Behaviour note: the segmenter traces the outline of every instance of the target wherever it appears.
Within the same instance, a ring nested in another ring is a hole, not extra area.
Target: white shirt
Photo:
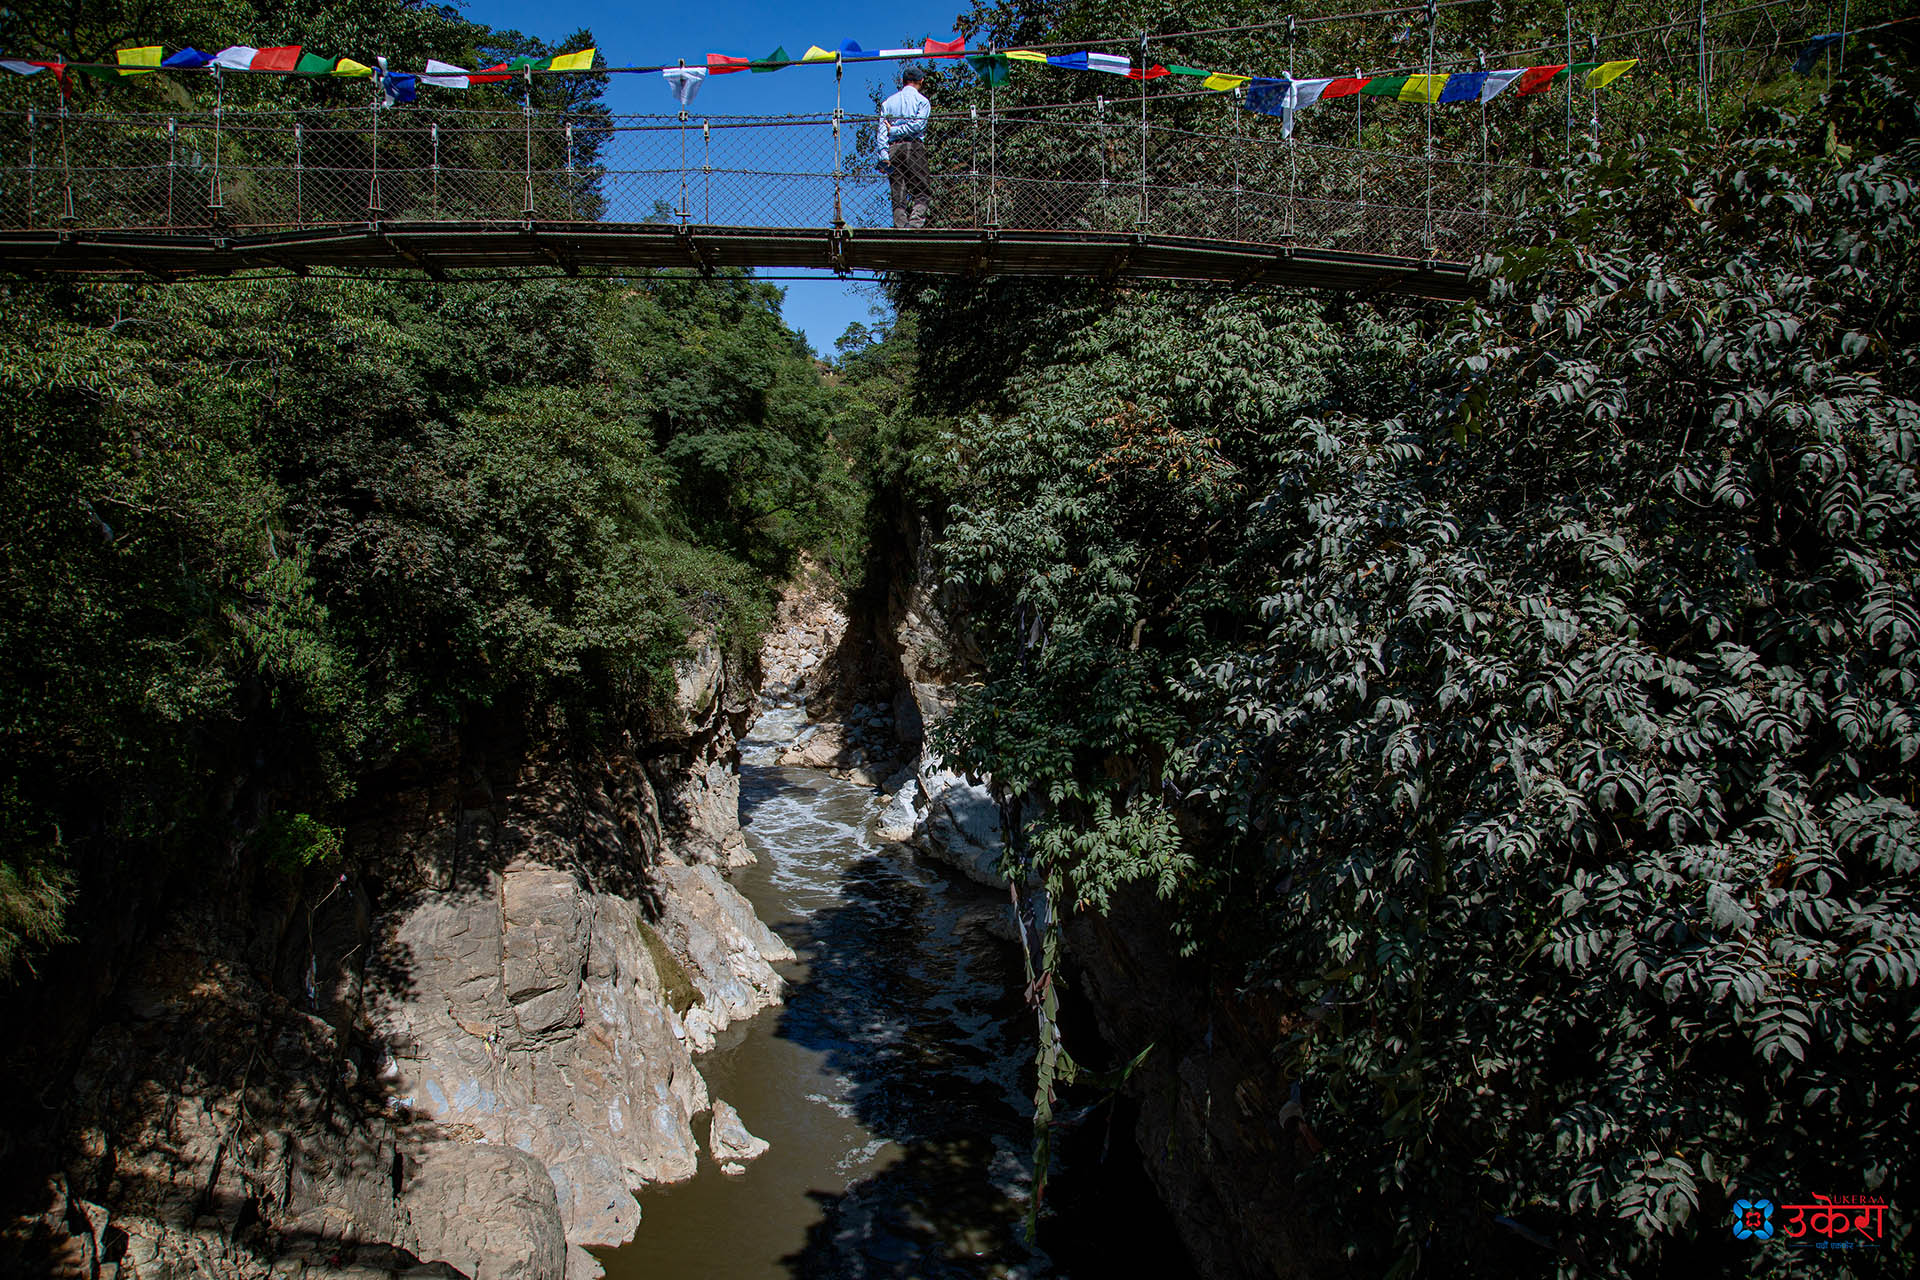
[[[880,147],[887,147],[891,142],[924,137],[931,110],[931,103],[914,84],[907,84],[883,102],[880,109]]]

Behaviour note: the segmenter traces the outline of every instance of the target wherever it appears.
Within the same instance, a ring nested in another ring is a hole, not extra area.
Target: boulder
[[[894,792],[889,802],[882,810],[876,822],[875,836],[879,841],[890,843],[903,843],[913,839],[920,815],[916,806],[918,786],[903,786]]]
[[[996,888],[1006,888],[1006,881],[999,872],[1002,843],[999,808],[986,785],[970,783],[959,775],[943,769],[922,773],[921,783],[928,797],[924,819],[914,835],[921,850],[979,883]]]
[[[823,724],[801,738],[779,756],[778,763],[784,766],[821,769],[851,763],[846,728],[839,724]]]
[[[709,1142],[709,1151],[713,1158],[724,1165],[728,1162],[747,1162],[756,1159],[770,1148],[770,1143],[748,1132],[735,1108],[725,1101],[716,1099],[713,1104],[713,1111]]]

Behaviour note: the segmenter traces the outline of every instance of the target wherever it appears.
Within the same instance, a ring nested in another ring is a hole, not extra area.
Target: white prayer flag
[[[1525,68],[1489,71],[1481,87],[1479,102],[1486,103],[1503,91],[1525,73]]]
[[[422,83],[442,88],[453,89],[466,89],[470,87],[470,72],[466,69],[429,58],[426,65],[426,71],[418,77]]]
[[[662,75],[668,82],[675,100],[684,108],[692,103],[708,73],[706,68],[688,67],[663,68]]]

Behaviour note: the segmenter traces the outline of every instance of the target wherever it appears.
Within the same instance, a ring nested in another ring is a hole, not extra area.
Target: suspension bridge
[[[745,268],[1219,282],[1464,298],[1475,290],[1468,266],[1549,191],[1542,139],[1573,152],[1576,114],[1593,146],[1602,141],[1601,102],[1570,87],[1542,109],[1509,107],[1504,127],[1488,130],[1489,107],[1320,105],[1307,128],[1289,130],[1233,94],[1136,89],[1080,101],[1009,105],[990,92],[960,111],[935,111],[927,132],[932,208],[924,229],[896,229],[872,113],[843,109],[837,63],[832,111],[783,115],[623,115],[537,106],[530,72],[524,102],[405,107],[233,104],[221,91],[193,106],[110,107],[107,100],[0,105],[0,274],[170,281],[255,272],[472,278],[496,271],[597,275],[644,268]],[[1660,95],[1640,112],[1694,109],[1706,120],[1709,83],[1759,83],[1800,45],[1774,27],[1709,43],[1707,0],[1696,13],[1603,38],[1641,40]],[[1473,0],[1441,0],[1424,8],[1300,20],[1303,24],[1424,13],[1427,73],[1460,63],[1434,54],[1438,14]],[[1753,20],[1813,22],[1811,0],[1757,0],[1724,11]],[[1577,56],[1570,8],[1564,39],[1499,57]],[[1293,19],[1243,29],[1286,28],[1291,62]],[[1598,59],[1603,37],[1589,34],[1587,55]]]
[[[570,117],[521,109],[230,109],[158,115],[44,108],[0,114],[0,269],[15,273],[170,280],[267,268],[299,274],[405,271],[442,279],[473,269],[535,268],[570,273],[638,268],[821,268],[844,273],[910,271],[967,276],[1065,276],[1293,285],[1456,298],[1469,294],[1468,262],[1507,228],[1543,175],[1523,165],[1296,141],[1234,109],[1205,129],[1128,112],[1125,99],[1037,108],[936,113],[927,132],[933,202],[925,230],[896,230],[869,115]]]

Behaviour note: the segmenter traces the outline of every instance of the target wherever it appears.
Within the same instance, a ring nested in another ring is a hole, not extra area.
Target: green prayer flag
[[[1166,69],[1170,74],[1198,77],[1207,77],[1213,74],[1210,70],[1175,64],[1167,64]]]
[[[1360,94],[1372,96],[1385,96],[1398,98],[1410,77],[1405,75],[1397,76],[1373,77],[1360,89]]]
[[[782,65],[790,61],[787,51],[782,46],[777,48],[763,59],[750,64],[750,70],[754,73],[769,73],[783,69]]]
[[[1589,72],[1593,71],[1602,64],[1598,62],[1578,62],[1564,68],[1553,77],[1553,83],[1560,83],[1570,78],[1577,78],[1584,81]]]
[[[303,51],[294,69],[295,74],[306,75],[330,75],[334,69],[336,60],[316,55]]]
[[[529,55],[518,55],[511,59],[508,64],[509,71],[517,71],[528,69],[544,71],[550,69],[552,59],[548,57],[537,57]]]
[[[1005,55],[987,54],[985,55],[969,55],[966,60],[976,72],[982,82],[992,87],[1006,86],[1010,78],[1010,61]]]

